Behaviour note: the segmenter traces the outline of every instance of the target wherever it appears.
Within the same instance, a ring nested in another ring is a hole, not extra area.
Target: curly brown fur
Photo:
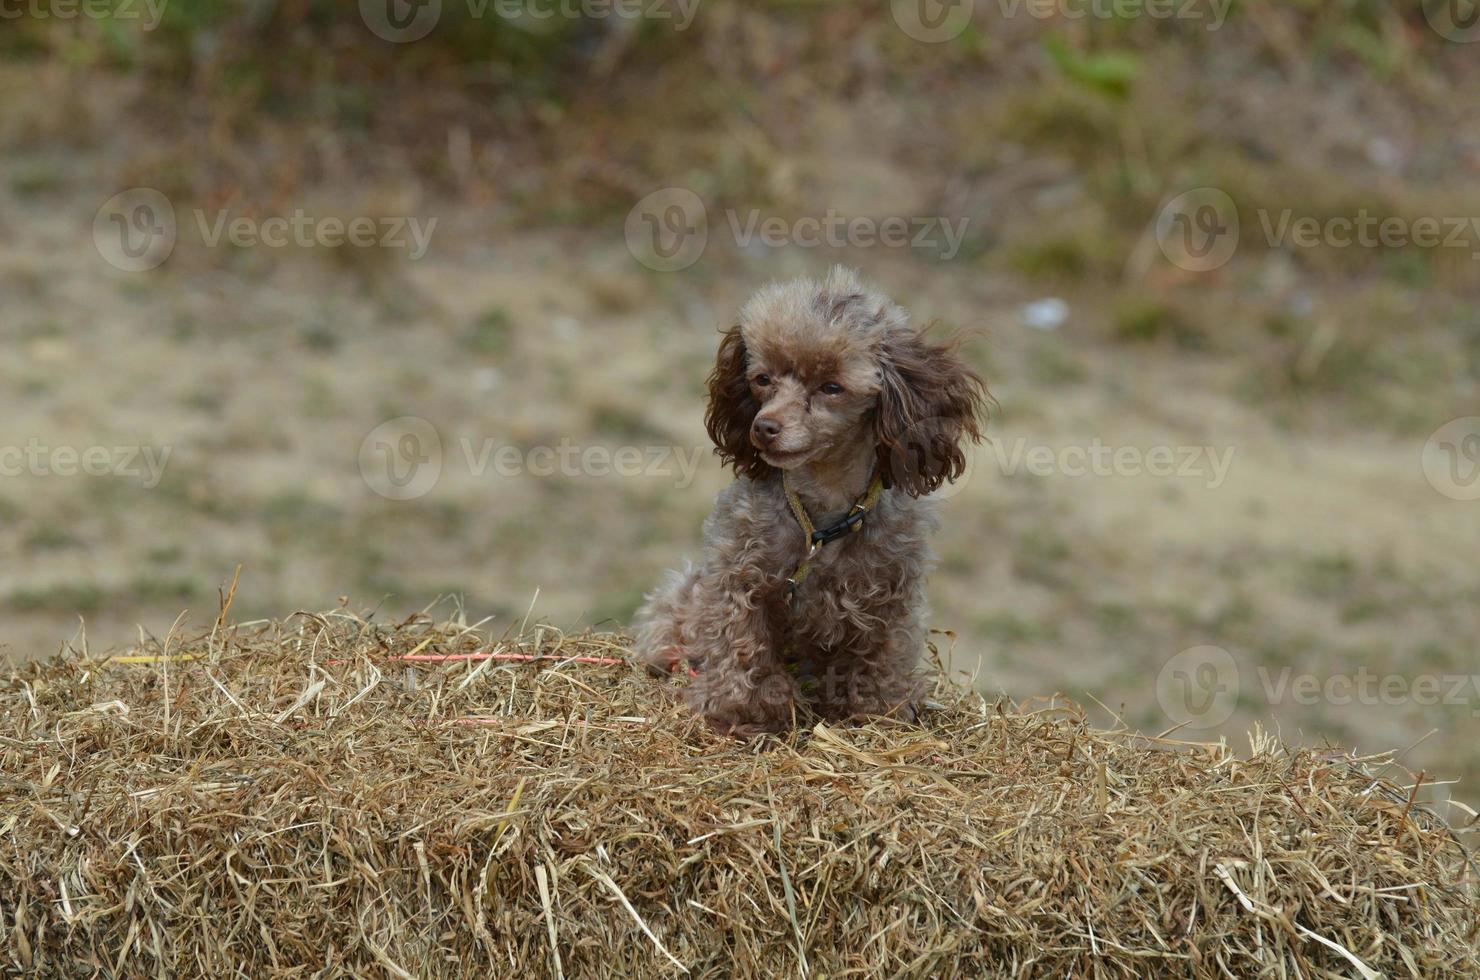
[[[658,672],[685,665],[696,675],[684,692],[689,704],[719,730],[743,735],[782,730],[794,724],[800,703],[829,719],[912,713],[926,629],[925,575],[933,561],[926,539],[937,523],[928,493],[965,472],[967,443],[979,441],[989,395],[980,379],[962,361],[954,344],[935,342],[909,324],[906,312],[882,294],[866,289],[850,270],[836,267],[824,281],[804,279],[764,287],[742,308],[738,325],[724,334],[708,384],[707,428],[721,458],[737,472],[704,525],[704,561],[672,574],[649,596],[636,621],[638,655]],[[781,471],[786,470],[816,526],[823,527],[843,517],[879,472],[887,488],[858,531],[820,548],[792,603],[787,580],[806,553],[806,538],[785,499]]]

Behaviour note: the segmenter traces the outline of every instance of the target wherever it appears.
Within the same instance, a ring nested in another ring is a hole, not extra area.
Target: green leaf
[[[1142,64],[1136,56],[1128,52],[1108,52],[1097,54],[1085,54],[1071,50],[1062,38],[1054,36],[1045,39],[1043,46],[1046,54],[1063,75],[1078,84],[1113,98],[1122,99],[1127,96],[1130,86],[1140,74]]]

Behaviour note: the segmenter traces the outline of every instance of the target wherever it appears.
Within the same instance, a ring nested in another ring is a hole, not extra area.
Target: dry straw
[[[818,726],[788,739],[745,744],[710,734],[627,660],[621,637],[540,629],[499,641],[459,623],[374,624],[344,610],[143,643],[125,663],[76,654],[20,668],[0,684],[0,972],[17,976],[190,977],[887,977],[1476,977],[1477,880],[1457,836],[1402,788],[1371,777],[1370,761],[1281,747],[1257,735],[1251,754],[1091,728],[1073,708],[1020,711],[941,683],[920,725]]]

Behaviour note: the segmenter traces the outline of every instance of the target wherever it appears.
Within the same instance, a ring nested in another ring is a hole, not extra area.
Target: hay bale
[[[746,745],[709,734],[626,662],[622,638],[542,630],[504,641],[424,619],[385,628],[342,611],[142,646],[132,663],[75,655],[21,668],[0,684],[0,962],[11,976],[589,976],[1000,976],[1004,977],[1475,976],[1477,885],[1465,851],[1442,823],[1349,759],[1256,741],[1252,758],[1239,760],[1220,746],[1177,744],[1092,729],[1073,710],[1015,711],[942,684],[921,726],[819,727],[779,743]],[[495,659],[401,660],[491,651]]]

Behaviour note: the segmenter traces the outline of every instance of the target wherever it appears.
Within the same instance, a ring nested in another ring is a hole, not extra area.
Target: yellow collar
[[[884,489],[882,475],[876,472],[865,492],[854,504],[846,516],[835,523],[819,530],[815,528],[799,496],[791,484],[788,471],[783,471],[782,476],[784,493],[791,510],[804,533],[808,547],[806,555],[791,576],[787,579],[793,597],[809,570],[813,558],[822,545],[860,530],[867,514],[877,503]]]

